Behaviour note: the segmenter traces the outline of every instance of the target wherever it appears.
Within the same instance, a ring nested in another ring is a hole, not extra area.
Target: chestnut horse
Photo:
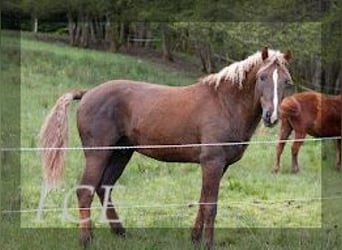
[[[279,140],[286,140],[294,129],[295,139],[304,139],[307,133],[308,134],[315,137],[326,137],[341,136],[341,95],[334,96],[332,95],[327,95],[312,91],[308,92],[297,93],[291,96],[284,98],[280,106],[280,119],[281,123],[279,133]],[[296,173],[299,171],[298,158],[298,153],[303,141],[295,141],[292,145],[292,173]],[[286,142],[279,142],[276,151],[276,162],[272,172],[277,173],[280,169],[280,158]],[[341,139],[337,139],[336,169],[341,171]]]
[[[40,146],[46,148],[66,147],[67,143],[67,107],[73,99],[81,99],[77,113],[77,124],[86,160],[86,166],[77,191],[80,216],[80,244],[87,246],[91,237],[90,207],[95,192],[99,197],[103,205],[107,203],[106,213],[112,231],[120,235],[125,235],[125,230],[119,220],[110,196],[106,195],[104,186],[113,186],[124,170],[134,151],[162,161],[200,163],[202,171],[202,188],[199,208],[191,236],[194,243],[200,243],[204,231],[204,244],[210,247],[213,242],[214,221],[217,213],[217,203],[220,180],[228,166],[242,158],[246,145],[187,147],[179,148],[129,148],[122,150],[97,150],[90,147],[113,146],[205,144],[209,143],[240,142],[249,141],[261,118],[267,127],[273,125],[278,119],[278,107],[283,95],[285,84],[291,83],[291,77],[286,65],[291,57],[291,52],[282,53],[266,47],[247,58],[224,68],[218,73],[209,75],[201,79],[197,83],[183,87],[173,87],[126,80],[116,80],[107,82],[87,91],[77,90],[66,93],[59,98],[42,127],[40,135]],[[62,175],[65,150],[44,150],[43,157],[45,183],[54,184]]]

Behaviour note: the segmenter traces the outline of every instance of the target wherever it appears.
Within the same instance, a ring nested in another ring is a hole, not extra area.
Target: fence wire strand
[[[267,140],[245,141],[226,142],[220,143],[202,143],[180,144],[171,144],[149,145],[144,145],[122,146],[106,146],[84,147],[44,147],[46,148],[38,147],[4,147],[0,148],[0,152],[11,152],[18,151],[22,152],[29,151],[43,151],[50,150],[59,151],[57,150],[66,151],[89,150],[129,150],[134,149],[132,150],[145,149],[159,149],[182,148],[205,147],[218,147],[239,146],[244,145],[267,144],[287,143],[296,142],[305,142],[309,141],[311,142],[315,141],[332,140],[340,140],[342,136],[336,136],[332,137],[309,138],[297,139],[275,140]]]
[[[236,141],[238,142],[210,143],[178,144],[148,145],[122,146],[110,146],[88,147],[75,147],[53,148],[27,147],[6,147],[0,148],[0,152],[23,152],[51,150],[76,151],[79,150],[108,150],[151,149],[189,148],[196,147],[221,147],[245,145],[268,144],[299,142],[304,142],[308,141],[311,142],[327,140],[340,140],[342,136],[337,136],[333,137],[309,138],[297,139],[275,140]],[[219,202],[215,203],[205,203],[195,202],[168,204],[130,204],[116,203],[114,208],[121,209],[143,209],[145,208],[160,209],[174,208],[179,207],[190,208],[197,206],[208,204],[216,204],[219,206],[227,206],[243,204],[247,204],[255,206],[280,203],[289,203],[298,202],[303,203],[315,201],[331,200],[342,199],[342,196],[334,196],[330,197],[319,197],[286,199],[264,200],[260,200],[256,199],[240,201],[229,201],[228,205]],[[68,210],[79,210],[79,207],[70,207],[66,208],[60,207],[46,207],[44,208],[12,210],[2,210],[0,214],[15,214],[45,212],[56,212]],[[97,210],[104,208],[101,206],[94,206],[89,208],[89,210]]]
[[[192,208],[196,206],[205,205],[211,205],[216,204],[223,207],[242,204],[246,204],[256,206],[262,205],[279,204],[307,203],[315,201],[335,200],[342,199],[342,196],[332,196],[328,197],[322,197],[300,198],[294,198],[266,200],[253,199],[245,200],[233,200],[228,202],[227,204],[218,202],[211,203],[199,202],[178,203],[162,204],[143,204],[145,205],[137,204],[132,204],[117,203],[113,206],[118,209],[140,209],[151,208],[156,209],[179,208]],[[59,207],[55,207],[39,208],[32,209],[10,210],[2,210],[1,213],[3,214],[18,213],[26,213],[49,212],[58,212],[67,210],[72,211],[77,211],[81,208],[77,207]],[[104,208],[101,206],[95,206],[88,208],[82,208],[82,210],[100,210]]]

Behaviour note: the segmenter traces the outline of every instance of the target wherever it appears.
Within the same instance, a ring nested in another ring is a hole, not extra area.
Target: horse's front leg
[[[199,244],[201,240],[202,236],[203,228],[204,221],[203,223],[203,208],[202,208],[204,201],[204,197],[203,186],[201,192],[201,193],[199,201],[199,207],[197,215],[194,226],[192,230],[192,235],[191,233],[192,241],[195,244]]]
[[[200,202],[199,209],[194,227],[192,233],[192,239],[194,243],[199,243],[202,237],[203,229],[204,231],[204,240],[206,248],[211,248],[213,244],[214,230],[214,223],[217,211],[217,205],[219,186],[223,171],[225,165],[219,161],[209,161],[202,164],[202,186]]]

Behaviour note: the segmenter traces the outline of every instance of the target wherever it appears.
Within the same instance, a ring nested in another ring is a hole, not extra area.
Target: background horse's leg
[[[292,145],[291,152],[292,150],[292,167],[291,172],[294,173],[298,173],[299,169],[298,160],[298,153],[300,148],[303,143],[303,141],[295,141]],[[307,134],[303,131],[295,131],[295,140],[299,139],[304,139],[306,135]]]
[[[202,163],[202,188],[200,202],[201,202],[195,224],[192,233],[192,239],[195,243],[200,241],[202,234],[204,228],[204,238],[206,247],[209,248],[213,245],[214,229],[214,223],[217,211],[217,204],[219,188],[220,180],[222,176],[224,165],[216,161],[209,161],[211,162]]]
[[[110,163],[106,168],[102,177],[101,181],[96,189],[96,192],[100,199],[103,206],[105,198],[109,199],[107,201],[106,216],[109,221],[109,225],[114,233],[124,236],[125,234],[125,230],[120,222],[112,222],[109,220],[120,220],[116,212],[113,204],[111,198],[111,194],[112,190],[111,188],[107,198],[105,197],[106,189],[102,186],[113,186],[122,174],[134,151],[132,150],[127,150],[123,151],[114,151],[111,157]]]
[[[339,171],[341,171],[341,139],[339,139],[336,141],[337,145],[336,160],[336,169]]]
[[[287,119],[282,119],[281,121],[278,139],[280,140],[284,140],[288,139],[289,135],[291,134],[292,128],[290,124]],[[285,146],[286,142],[280,142],[277,144],[276,155],[276,162],[273,168],[272,172],[274,173],[278,173],[280,169],[280,161],[281,155]]]
[[[99,150],[100,151],[85,151],[86,161],[86,166],[77,191],[77,195],[79,207],[80,217],[80,244],[84,247],[88,247],[91,237],[91,223],[90,216],[91,214],[90,209],[94,194],[94,189],[98,186],[100,181],[103,174],[104,169],[108,162],[110,158],[111,152]]]

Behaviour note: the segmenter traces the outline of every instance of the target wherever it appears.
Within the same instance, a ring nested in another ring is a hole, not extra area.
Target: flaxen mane
[[[285,60],[281,52],[272,50],[268,50],[269,56],[265,63],[262,59],[261,51],[259,51],[243,60],[238,62],[233,63],[223,69],[217,73],[211,74],[201,79],[200,81],[208,84],[213,85],[217,88],[220,84],[222,82],[228,81],[232,84],[238,84],[239,88],[243,88],[243,83],[246,77],[246,73],[250,71],[254,66],[264,64],[262,67],[263,70],[273,64],[275,60],[279,60],[280,64],[285,64]]]

